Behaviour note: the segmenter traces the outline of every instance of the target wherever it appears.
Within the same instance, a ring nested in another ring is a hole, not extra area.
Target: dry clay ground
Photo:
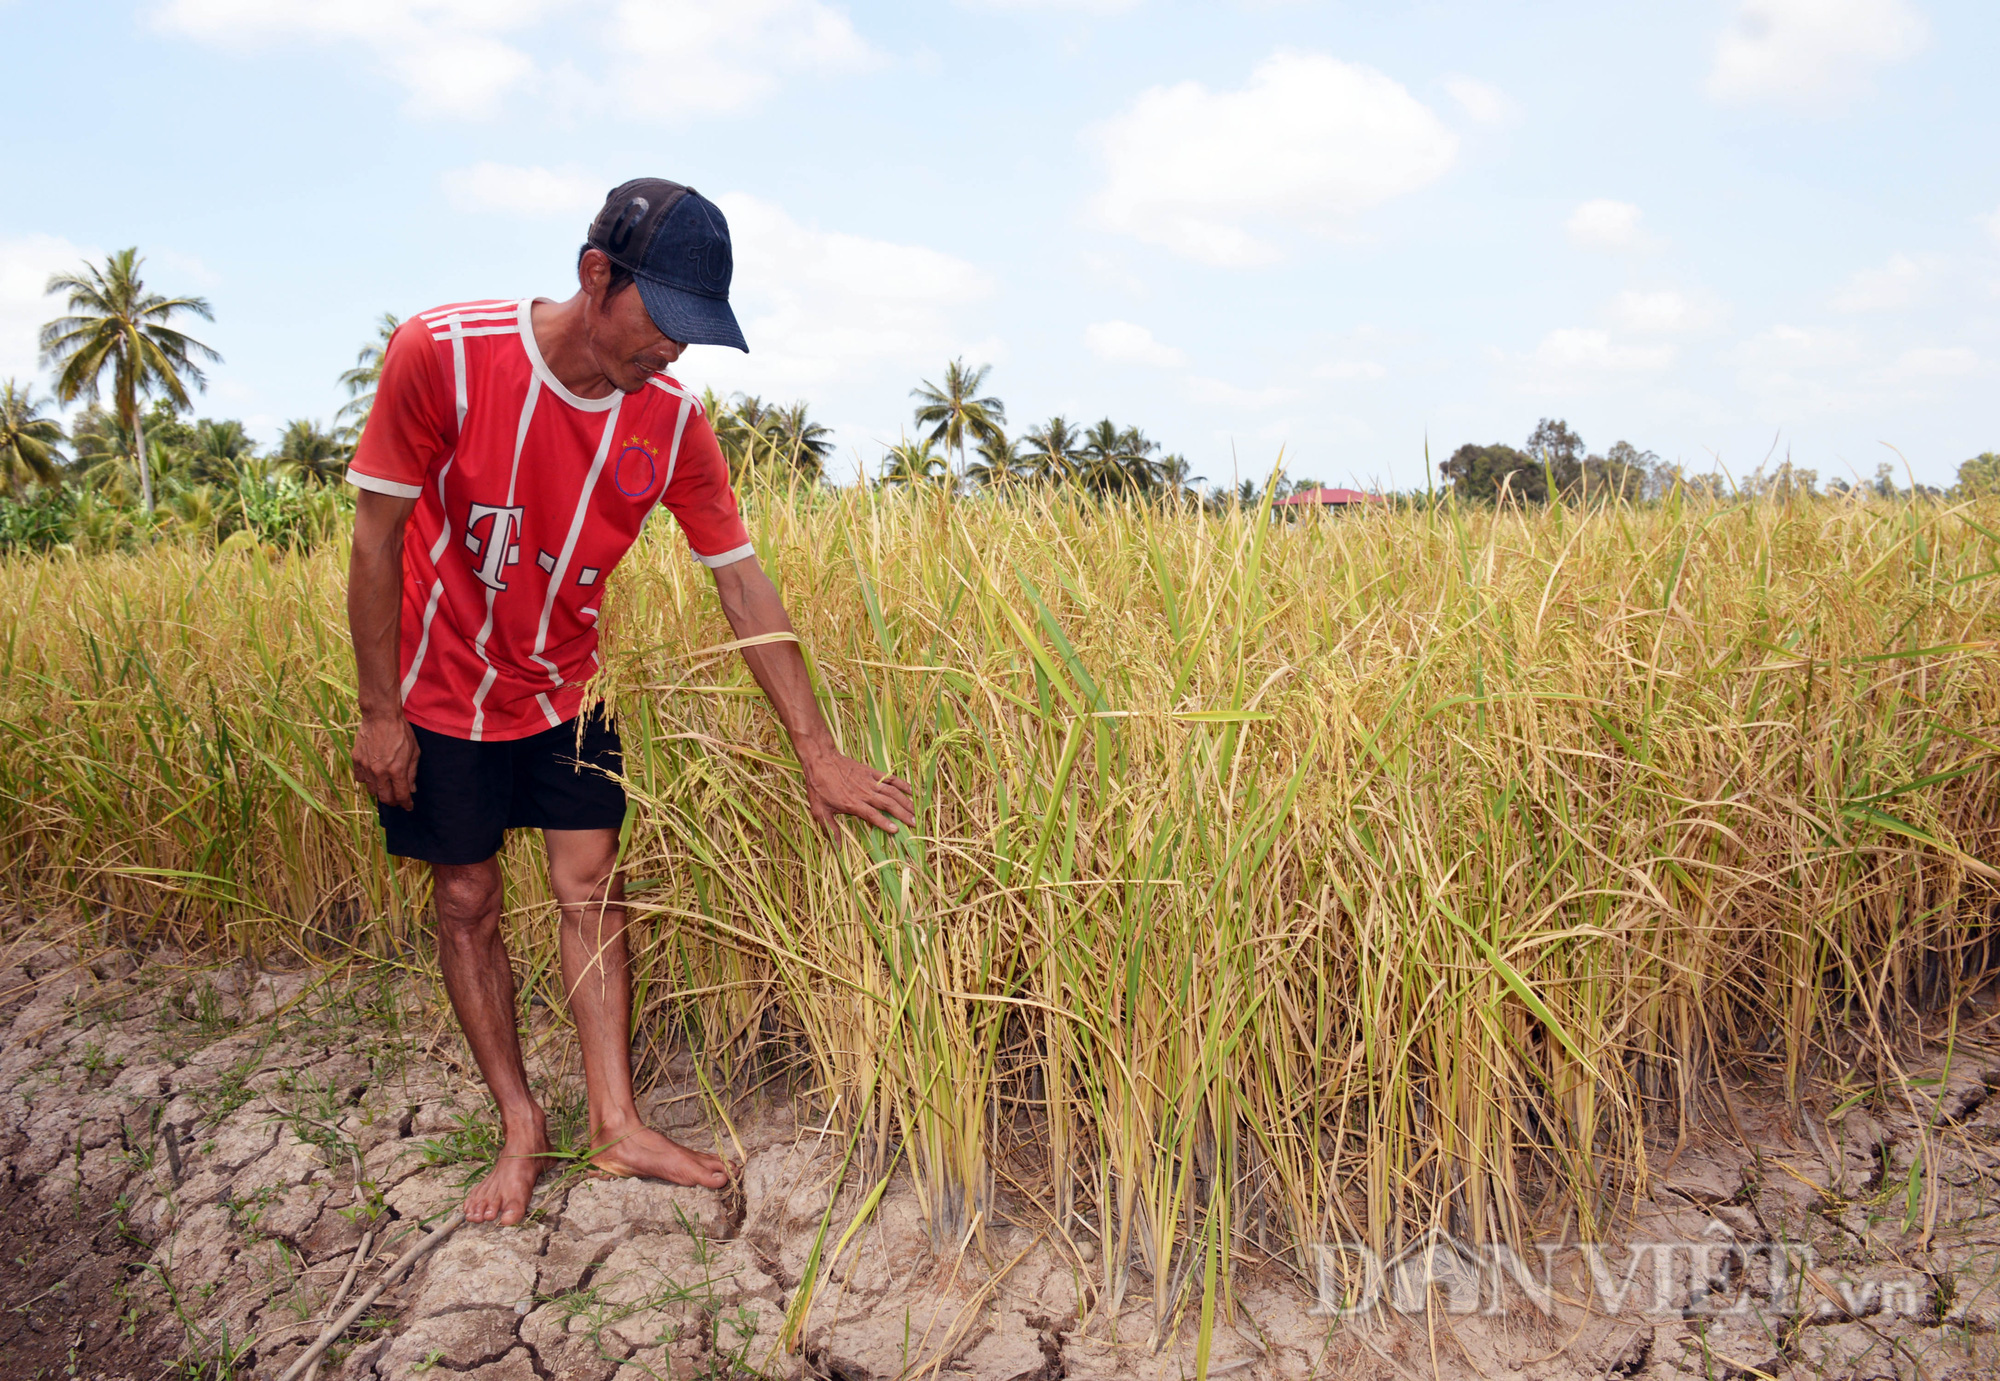
[[[78,954],[32,932],[0,945],[0,1377],[278,1377],[331,1316],[456,1207],[463,1183],[491,1153],[484,1101],[428,988],[389,971],[198,969],[172,955]],[[1310,1291],[1274,1265],[1237,1272],[1233,1318],[1218,1319],[1207,1374],[1243,1378],[1584,1378],[2000,1376],[2000,1226],[1993,1217],[2000,1136],[2000,1056],[1989,1070],[1961,1052],[1956,1070],[1937,1062],[1898,1096],[1865,1095],[1794,1122],[1739,1091],[1734,1118],[1759,1154],[1745,1155],[1734,1132],[1694,1138],[1631,1224],[1631,1240],[1691,1242],[1692,1250],[1552,1255],[1524,1276],[1477,1271],[1440,1249],[1388,1275],[1387,1307],[1362,1320],[1315,1313]],[[738,1190],[723,1194],[568,1174],[546,1175],[529,1223],[461,1228],[370,1307],[327,1358],[321,1377],[394,1378],[457,1372],[486,1381],[692,1377],[1182,1377],[1196,1374],[1195,1319],[1178,1317],[1155,1349],[1149,1285],[1140,1277],[1115,1319],[1098,1306],[1096,1247],[1078,1225],[1059,1249],[1028,1223],[993,1224],[982,1244],[935,1251],[901,1176],[837,1257],[836,1242],[863,1203],[865,1186],[836,1184],[840,1143],[769,1097],[744,1097],[719,1118],[701,1094],[666,1080],[649,1100],[655,1123],[743,1162]],[[559,1128],[574,1131],[579,1113],[560,1023],[538,1008],[531,1069]],[[827,1259],[799,1348],[777,1346],[817,1240]],[[1789,1256],[1751,1245],[1785,1239]]]

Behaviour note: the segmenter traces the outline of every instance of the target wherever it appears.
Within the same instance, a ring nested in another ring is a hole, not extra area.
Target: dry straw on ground
[[[606,621],[636,800],[627,853],[643,913],[641,1037],[692,1041],[713,1077],[751,1081],[784,1071],[827,1112],[866,1176],[908,1166],[941,1243],[963,1242],[1004,1202],[1085,1246],[1112,1301],[1132,1289],[1207,1312],[1236,1263],[1269,1254],[1309,1273],[1316,1239],[1394,1245],[1436,1225],[1478,1240],[1601,1228],[1665,1155],[1726,1057],[1794,1090],[1860,1045],[1890,1061],[1911,1012],[1949,1002],[1989,959],[2000,699],[2000,510],[1935,505],[1805,501],[1531,513],[1383,512],[1283,523],[1262,516],[850,493],[751,498],[756,543],[790,601],[844,745],[920,783],[920,830],[829,842],[810,827],[782,737],[734,655],[693,655],[728,638],[704,572],[661,530],[621,570]],[[163,549],[130,558],[18,560],[0,568],[3,861],[17,894],[85,904],[101,925],[243,945],[427,957],[420,875],[388,868],[343,760],[352,707],[339,549],[300,558]],[[531,842],[510,852],[516,950],[533,987],[552,988],[553,937]]]

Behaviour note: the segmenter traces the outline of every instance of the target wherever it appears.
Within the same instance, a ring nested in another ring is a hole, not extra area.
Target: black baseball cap
[[[680,342],[730,346],[747,352],[747,344],[726,298],[734,266],[728,226],[720,208],[690,187],[660,178],[639,178],[614,188],[591,226],[587,242],[633,274],[646,311],[663,335]]]

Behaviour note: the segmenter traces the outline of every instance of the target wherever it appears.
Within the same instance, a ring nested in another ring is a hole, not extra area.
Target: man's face
[[[618,389],[629,394],[641,390],[652,375],[668,368],[683,354],[686,345],[668,338],[652,323],[636,285],[629,284],[607,299],[603,290],[609,278],[609,261],[595,250],[587,252],[580,276],[590,298],[586,311],[586,336],[597,365]]]

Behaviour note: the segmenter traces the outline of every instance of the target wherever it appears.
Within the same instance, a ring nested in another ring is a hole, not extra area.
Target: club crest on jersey
[[[618,456],[614,468],[613,482],[619,492],[629,499],[639,499],[651,490],[657,477],[657,451],[650,443],[634,435],[627,441]]]
[[[504,568],[519,561],[519,547],[516,540],[525,508],[495,506],[473,503],[469,509],[464,537],[464,545],[479,561],[474,573],[479,580],[493,590],[505,591]],[[487,525],[486,534],[481,536],[482,525]]]

